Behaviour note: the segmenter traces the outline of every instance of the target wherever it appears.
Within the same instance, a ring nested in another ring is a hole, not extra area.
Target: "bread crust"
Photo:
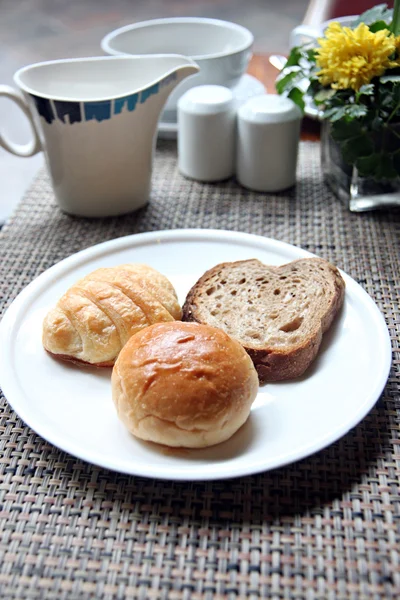
[[[221,327],[241,343],[251,358],[257,371],[261,383],[291,379],[302,376],[318,354],[323,335],[330,327],[343,303],[345,290],[345,283],[336,267],[323,259],[315,258],[297,260],[278,267],[264,265],[255,259],[220,264],[207,271],[190,290],[183,306],[183,321],[192,321],[200,323],[209,323],[216,327],[216,321],[210,323],[201,304],[206,297],[210,285],[222,280],[234,268],[240,267],[245,273],[255,269],[263,270],[268,277],[272,276],[273,284],[283,273],[288,274],[288,269],[297,274],[305,265],[313,271],[323,270],[329,281],[329,297],[318,324],[309,335],[287,347],[281,348],[273,343],[265,343],[262,347],[244,342],[239,333],[226,328],[221,321]],[[237,307],[237,311],[243,311],[247,308],[240,305],[240,300]],[[269,310],[267,305],[264,310]]]
[[[149,266],[140,264],[127,264],[114,267],[98,269],[90,273],[70,287],[60,299],[55,307],[49,311],[44,320],[42,338],[44,347],[52,356],[80,365],[90,365],[102,367],[112,366],[124,344],[138,331],[154,323],[170,321],[181,318],[181,309],[174,288],[166,277]]]
[[[131,433],[142,439],[174,447],[201,448],[221,443],[233,435],[247,419],[258,390],[258,378],[251,360],[241,345],[221,330],[205,325],[175,321],[153,325],[134,335],[121,351],[112,372],[112,393],[119,417]]]
[[[46,351],[52,358],[65,361],[65,362],[69,362],[75,365],[82,367],[88,366],[101,369],[108,368],[112,368],[115,362],[116,361],[111,361],[99,363],[91,363],[68,355],[58,354],[53,353],[45,348]]]

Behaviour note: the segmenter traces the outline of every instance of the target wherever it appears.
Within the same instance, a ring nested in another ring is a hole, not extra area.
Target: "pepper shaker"
[[[222,86],[214,85],[205,85],[195,87],[189,90],[178,100],[178,166],[181,173],[187,177],[200,181],[209,182],[227,179],[234,174],[235,163],[236,109],[232,91]]]
[[[240,184],[255,191],[264,192],[275,192],[294,186],[296,179],[296,169],[302,114],[300,108],[290,99],[278,95],[264,94],[253,98],[240,107],[238,113],[238,131],[236,165],[236,175]]]

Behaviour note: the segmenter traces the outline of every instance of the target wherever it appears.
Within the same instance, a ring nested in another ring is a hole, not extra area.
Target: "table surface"
[[[41,172],[12,218],[0,233],[0,314],[26,285],[49,267],[71,254],[100,242],[140,232],[195,227],[248,232],[294,244],[330,260],[359,282],[376,302],[388,325],[393,347],[393,367],[382,398],[363,421],[334,444],[304,460],[273,471],[227,481],[180,482],[131,477],[88,464],[52,446],[23,423],[0,392],[0,597],[10,600],[116,600],[158,598],[165,600],[221,600],[269,598],[276,600],[374,600],[398,598],[400,587],[400,436],[399,415],[400,316],[398,284],[400,280],[400,217],[394,210],[354,215],[334,197],[322,181],[318,142],[300,143],[297,186],[277,194],[258,194],[242,189],[234,179],[210,185],[184,179],[177,169],[175,142],[159,142],[155,158],[152,199],[147,207],[126,216],[104,219],[78,219],[60,213],[45,170]],[[255,59],[252,71],[265,81],[270,67],[265,59]]]

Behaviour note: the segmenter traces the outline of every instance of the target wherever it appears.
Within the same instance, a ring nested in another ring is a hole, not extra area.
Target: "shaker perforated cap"
[[[233,101],[233,94],[231,90],[225,87],[217,85],[201,85],[190,89],[178,100],[178,108],[188,113],[199,114],[216,114],[230,109]]]
[[[298,120],[302,119],[302,113],[299,107],[290,99],[279,95],[266,94],[252,98],[239,108],[238,117],[248,122],[259,123],[279,123]]]

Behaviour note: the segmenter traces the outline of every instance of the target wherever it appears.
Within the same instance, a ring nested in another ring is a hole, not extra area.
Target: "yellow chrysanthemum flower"
[[[397,58],[395,61],[395,65],[396,67],[400,66],[400,36],[397,36],[395,39],[395,43],[397,54]]]
[[[396,38],[388,30],[384,29],[373,33],[363,22],[354,29],[341,26],[337,21],[329,25],[325,33],[325,37],[318,40],[320,46],[316,52],[316,64],[321,68],[317,75],[323,85],[330,85],[334,89],[346,89],[350,88],[357,91],[362,85],[367,84],[375,77],[383,74],[387,69],[397,66],[397,61],[393,61],[389,58],[396,50]]]

